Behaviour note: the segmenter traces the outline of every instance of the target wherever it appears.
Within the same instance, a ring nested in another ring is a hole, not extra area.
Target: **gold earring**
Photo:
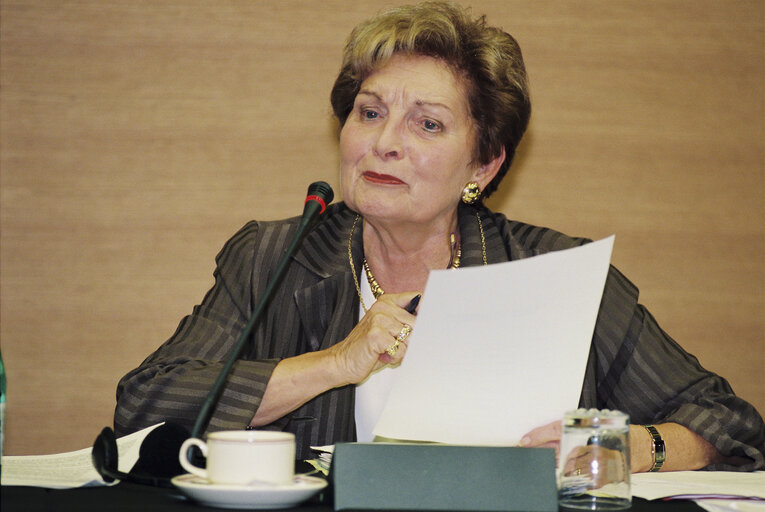
[[[466,204],[473,204],[477,202],[481,194],[481,191],[478,184],[473,181],[467,183],[462,192],[461,200]]]

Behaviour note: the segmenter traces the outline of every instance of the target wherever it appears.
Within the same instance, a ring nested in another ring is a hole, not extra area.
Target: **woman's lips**
[[[387,184],[391,184],[395,185],[404,184],[404,182],[397,178],[393,176],[385,174],[380,174],[370,171],[365,171],[362,175],[366,180],[374,183]]]

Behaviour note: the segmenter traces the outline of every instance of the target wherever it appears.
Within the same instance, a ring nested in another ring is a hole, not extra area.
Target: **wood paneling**
[[[354,25],[390,2],[114,1],[2,0],[0,12],[1,187],[0,336],[9,379],[6,454],[56,453],[88,446],[101,428],[111,423],[117,380],[167,338],[212,282],[213,258],[225,240],[247,220],[285,217],[298,213],[307,184],[321,178],[337,186],[337,148],[328,97],[345,37]],[[533,120],[512,174],[489,204],[512,217],[595,239],[616,232],[615,263],[642,289],[642,300],[671,334],[707,367],[727,376],[737,392],[765,411],[765,384],[762,377],[765,294],[764,113],[765,2],[628,2],[474,1],[474,10],[518,37],[524,52],[532,84]]]

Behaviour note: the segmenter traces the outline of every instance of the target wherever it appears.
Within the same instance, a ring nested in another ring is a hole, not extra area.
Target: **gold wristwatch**
[[[643,425],[652,437],[652,452],[653,464],[649,471],[652,472],[656,472],[660,470],[666,460],[666,448],[665,443],[658,431],[653,425]]]

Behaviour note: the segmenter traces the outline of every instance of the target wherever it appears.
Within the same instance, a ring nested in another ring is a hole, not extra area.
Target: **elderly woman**
[[[408,351],[406,340],[417,320],[405,307],[424,289],[430,270],[494,264],[587,243],[547,229],[511,221],[483,206],[481,199],[493,193],[506,173],[529,120],[530,104],[520,47],[510,35],[450,4],[430,3],[390,10],[354,28],[345,48],[341,70],[331,93],[332,106],[342,128],[339,140],[343,202],[329,207],[323,221],[306,237],[265,315],[254,332],[244,356],[236,365],[210,423],[210,430],[256,428],[294,431],[299,457],[308,459],[311,445],[370,439],[395,370]],[[631,462],[633,471],[734,467],[765,468],[765,426],[755,409],[735,396],[725,380],[709,372],[659,329],[652,316],[637,302],[637,289],[615,269],[610,270],[594,335],[580,405],[623,410],[630,415]],[[191,426],[204,398],[298,224],[296,218],[277,222],[250,222],[219,253],[213,288],[165,344],[119,383],[115,426],[120,435],[166,419]],[[530,432],[521,443],[527,446],[558,446],[561,427],[552,423]],[[659,436],[666,446],[666,462],[656,457]]]

